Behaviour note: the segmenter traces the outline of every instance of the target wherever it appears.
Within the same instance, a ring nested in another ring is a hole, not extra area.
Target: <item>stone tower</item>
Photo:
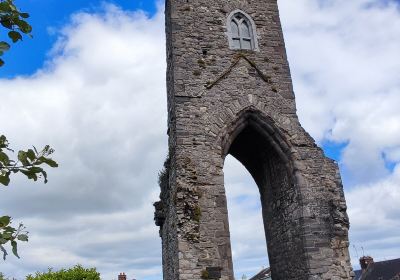
[[[353,275],[348,252],[348,232],[349,224],[342,184],[337,164],[328,158],[301,126],[297,117],[295,101],[276,0],[166,0],[167,61],[169,157],[165,163],[165,170],[160,174],[161,200],[156,205],[155,221],[160,228],[163,252],[163,271],[165,280],[234,279],[232,261],[227,207],[224,184],[223,166],[226,155],[230,154],[240,161],[251,174],[259,188],[265,232],[273,280],[338,279],[352,279]]]

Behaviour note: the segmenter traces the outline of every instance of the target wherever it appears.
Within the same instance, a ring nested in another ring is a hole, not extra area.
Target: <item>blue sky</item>
[[[120,272],[146,280],[160,279],[161,268],[160,242],[157,229],[153,224],[153,210],[151,205],[158,197],[157,174],[167,153],[164,20],[162,10],[158,11],[156,1],[23,0],[18,0],[18,6],[31,14],[34,38],[15,44],[4,57],[6,64],[0,70],[0,110],[4,116],[13,116],[11,121],[3,123],[0,133],[6,134],[14,148],[52,144],[61,168],[49,171],[49,184],[32,184],[17,176],[11,187],[0,189],[0,210],[25,223],[31,232],[30,243],[21,245],[21,261],[11,257],[0,267],[6,275],[19,277],[51,266],[57,268],[79,264],[98,267],[105,279],[110,279]],[[398,109],[400,102],[400,16],[399,1],[333,0],[321,5],[319,0],[278,0],[296,96],[299,118],[305,128],[324,149],[326,154],[338,162],[342,172],[351,223],[351,244],[363,248],[377,260],[400,257],[400,238],[397,231],[400,226],[400,113]],[[228,198],[235,267],[237,276],[254,274],[266,263],[265,241],[261,224],[257,190],[247,171],[229,156],[224,169]],[[352,263],[357,267],[357,255],[351,246]],[[249,236],[247,228],[254,229]]]
[[[48,54],[58,37],[57,31],[70,21],[71,14],[81,12],[95,13],[105,11],[101,8],[105,1],[83,0],[62,1],[52,0],[18,0],[14,1],[21,11],[27,12],[31,15],[29,21],[33,27],[33,33],[34,39],[25,38],[23,43],[14,44],[11,51],[4,55],[7,65],[0,70],[0,77],[12,77],[16,75],[26,75],[31,74],[41,67],[46,59]],[[147,12],[150,16],[156,12],[156,2],[147,0],[119,0],[117,1],[107,1],[107,3],[113,3],[126,10],[135,10],[140,9]],[[2,32],[2,36],[6,35]]]

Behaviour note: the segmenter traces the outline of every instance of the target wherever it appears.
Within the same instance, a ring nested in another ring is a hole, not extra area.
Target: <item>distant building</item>
[[[125,273],[123,272],[124,273],[120,273],[118,276],[118,280],[127,280],[127,277]],[[135,280],[137,279],[133,279],[131,280]]]
[[[391,260],[378,262],[374,262],[373,258],[369,256],[363,256],[360,261],[361,270],[355,271],[355,276],[356,274],[355,280],[400,280],[400,258],[398,259]]]
[[[267,268],[260,271],[260,272],[248,280],[269,280],[273,279],[271,277],[271,272],[270,268]]]

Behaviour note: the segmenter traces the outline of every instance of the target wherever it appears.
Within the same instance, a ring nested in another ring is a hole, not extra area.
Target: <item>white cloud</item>
[[[0,110],[4,116],[11,116],[8,121],[2,123],[2,133],[7,135],[13,147],[25,147],[31,144],[42,146],[48,143],[57,150],[54,157],[60,164],[59,169],[49,171],[49,183],[45,185],[27,182],[25,178],[16,177],[10,187],[2,190],[1,203],[2,211],[25,223],[31,233],[30,242],[20,247],[21,261],[11,257],[1,267],[4,273],[20,278],[39,269],[44,270],[51,266],[57,268],[81,263],[98,267],[105,279],[110,279],[123,271],[142,279],[160,279],[160,240],[153,219],[152,203],[158,198],[157,174],[162,165],[167,150],[166,127],[166,117],[165,60],[163,18],[161,11],[151,19],[141,12],[129,13],[110,5],[105,5],[103,14],[92,14],[80,13],[73,16],[70,24],[60,31],[60,37],[45,68],[32,76],[0,81],[0,92],[2,99]]]
[[[351,239],[356,248],[361,255],[360,247],[364,247],[365,253],[373,256],[376,261],[398,258],[400,239],[398,232],[400,225],[400,209],[399,205],[400,197],[400,164],[395,169],[392,175],[374,184],[361,185],[347,193],[348,211],[351,223]],[[353,257],[353,262],[357,265],[357,254],[353,247],[351,250]]]
[[[161,11],[152,19],[141,13],[129,13],[108,4],[102,14],[78,13],[61,32],[46,67],[32,76],[0,81],[0,111],[12,121],[2,122],[2,133],[6,134],[14,147],[51,144],[56,150],[55,157],[61,166],[49,174],[49,185],[34,184],[16,176],[11,187],[1,190],[0,203],[4,212],[25,222],[31,232],[31,241],[21,246],[21,261],[11,257],[1,266],[3,272],[20,278],[39,269],[72,265],[79,262],[85,265],[98,267],[105,279],[113,279],[121,270],[139,279],[160,279],[161,251],[157,228],[152,223],[152,202],[157,199],[157,175],[167,151],[166,117],[164,20]],[[400,112],[397,107],[400,102],[400,61],[398,51],[400,47],[400,12],[393,0],[377,6],[377,1],[359,0],[349,1],[281,0],[279,4],[302,124],[320,143],[326,140],[350,142],[343,152],[341,164],[354,188],[347,188],[352,242],[367,249],[379,258],[397,257],[399,240],[396,234],[399,224],[399,168],[391,170],[384,167],[389,163],[394,166],[400,161]],[[225,169],[229,202],[234,256],[238,274],[245,273],[249,276],[259,269],[266,257],[261,215],[255,204],[258,200],[258,191],[247,173],[236,163],[227,161]]]
[[[347,1],[342,0],[330,1],[303,0],[294,2],[281,0],[280,4],[289,58],[294,80],[300,119],[308,131],[320,142],[325,139],[342,142],[349,141],[349,147],[345,150],[341,162],[352,175],[352,184],[381,179],[388,175],[382,156],[382,150],[387,148],[390,154],[391,149],[400,145],[400,112],[397,107],[400,102],[400,57],[399,53],[400,43],[397,34],[400,34],[399,4],[393,1],[382,2],[365,0]]]

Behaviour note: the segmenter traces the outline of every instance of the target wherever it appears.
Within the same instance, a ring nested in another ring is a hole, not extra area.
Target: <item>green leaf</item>
[[[31,16],[27,13],[20,13],[20,15],[21,17],[26,19],[30,17]]]
[[[7,0],[9,6],[11,10],[11,11],[16,12],[17,12],[17,9],[13,2],[13,0]]]
[[[43,170],[41,171],[43,172],[41,172],[43,176],[44,180],[44,182],[46,185],[48,181],[47,178],[47,172]]]
[[[8,2],[4,1],[2,2],[0,2],[0,11],[3,12],[11,12],[10,5]]]
[[[11,47],[7,42],[1,41],[0,44],[0,50],[3,51],[8,51],[10,48]]]
[[[4,232],[13,233],[17,231],[16,229],[10,226],[6,226],[4,229]]]
[[[6,257],[8,254],[4,247],[1,245],[0,244],[0,249],[3,253],[3,260],[6,260]]]
[[[30,25],[25,21],[23,20],[17,19],[14,21],[17,26],[18,26],[19,30],[26,34],[31,33],[32,29],[31,25]]]
[[[28,177],[28,179],[34,179],[32,180],[37,181],[37,177],[36,172],[33,171],[29,169],[30,170],[20,170],[21,172],[22,173]]]
[[[43,162],[50,166],[50,167],[54,168],[58,167],[58,163],[53,160],[49,158],[44,158]]]
[[[10,31],[8,34],[9,38],[13,41],[13,43],[19,42],[17,41],[22,40],[22,36],[19,32],[15,31]]]
[[[7,216],[4,216],[0,217],[0,227],[2,228],[8,226],[11,221],[11,217]]]
[[[27,159],[28,157],[27,152],[21,150],[21,151],[18,152],[18,159],[24,166],[28,166],[30,164],[28,160]]]
[[[12,239],[12,233],[8,232],[4,232],[6,233],[2,233],[4,234],[2,235],[4,239],[8,240]]]
[[[4,173],[6,174],[0,174],[0,184],[5,185],[3,186],[8,186],[10,182],[9,173]]]
[[[0,138],[0,149],[6,148],[8,147],[8,143],[7,138],[3,135],[1,135]]]
[[[31,149],[30,148],[27,152],[27,156],[31,162],[32,161],[35,160],[36,157],[34,151]]]
[[[14,255],[18,258],[20,258],[17,251],[17,242],[13,240],[12,242],[11,240],[12,251]]]
[[[29,241],[28,240],[28,235],[24,234],[21,234],[17,236],[18,240],[25,242]]]
[[[10,19],[11,18],[3,18],[0,23],[1,23],[2,26],[8,29],[12,30],[13,28],[13,24]]]
[[[40,167],[30,167],[28,170],[31,172],[36,174],[44,172],[42,171],[44,170]]]
[[[9,159],[8,155],[1,151],[0,152],[0,162],[1,162],[5,165],[9,165]]]
[[[1,68],[4,64],[4,62],[1,58],[0,60],[0,66]]]

